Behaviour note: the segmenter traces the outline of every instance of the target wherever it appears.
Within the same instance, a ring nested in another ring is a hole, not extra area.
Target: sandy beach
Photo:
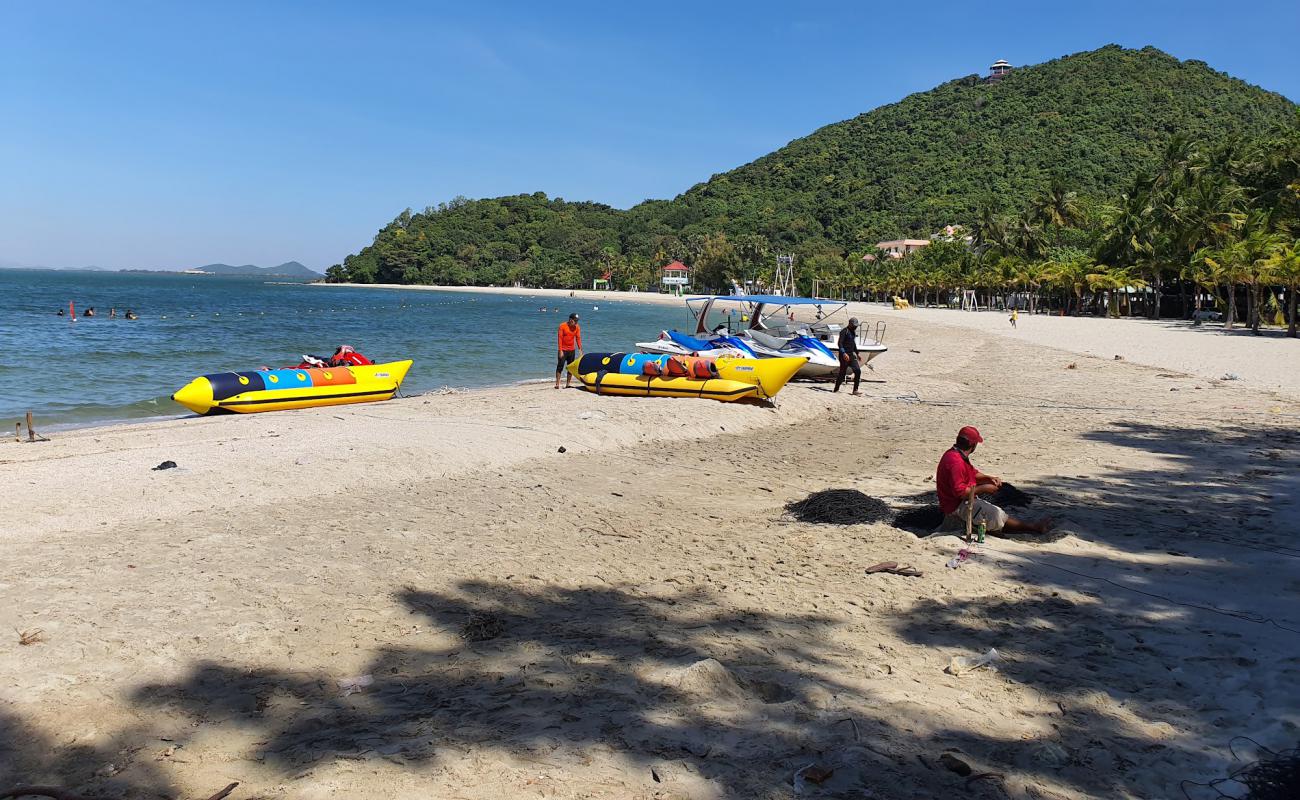
[[[885,310],[874,304],[853,312],[889,322],[888,346],[856,398],[816,385],[789,386],[775,407],[597,396],[542,384],[416,396],[373,405],[87,429],[0,447],[0,476],[6,484],[0,617],[0,792],[13,783],[55,784],[94,797],[204,798],[237,781],[230,798],[935,798],[1168,798],[1182,781],[1220,778],[1236,765],[1228,745],[1238,735],[1279,750],[1300,740],[1300,390],[1296,343],[1132,321],[1022,318],[1013,332],[1002,314]],[[904,509],[930,501],[935,463],[963,424],[977,424],[986,438],[974,461],[1036,497],[1026,514],[1058,517],[1062,537],[1046,542],[992,538],[956,568],[944,566],[965,546],[955,536],[921,537],[883,522],[844,526],[797,523],[782,508],[821,488],[854,488]],[[994,667],[950,675],[952,658],[999,651]],[[914,565],[920,577],[864,573],[881,560]],[[680,303],[662,295],[582,297]]]

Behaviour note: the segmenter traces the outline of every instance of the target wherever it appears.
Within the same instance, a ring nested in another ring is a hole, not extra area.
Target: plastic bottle
[[[1000,659],[1000,655],[994,647],[985,653],[976,657],[953,656],[946,671],[954,675],[958,675],[992,664]]]

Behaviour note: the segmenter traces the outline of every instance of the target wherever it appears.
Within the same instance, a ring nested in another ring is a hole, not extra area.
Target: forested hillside
[[[654,268],[673,256],[696,266],[696,288],[720,288],[731,278],[761,278],[776,251],[797,252],[803,278],[834,276],[880,240],[905,235],[926,237],[949,222],[972,226],[981,216],[1018,211],[1054,182],[1072,194],[1100,225],[1106,203],[1118,203],[1137,174],[1156,171],[1162,154],[1177,135],[1207,153],[1236,138],[1248,142],[1276,137],[1295,124],[1296,106],[1285,98],[1231,78],[1198,61],[1181,61],[1155,49],[1129,50],[1111,46],[1014,71],[998,83],[970,75],[822,129],[756,161],[695,186],[674,200],[648,201],[625,212],[595,203],[570,203],[538,194],[480,200],[458,200],[415,214],[405,212],[378,233],[373,243],[329,271],[330,279],[363,282],[579,286],[608,271],[617,286],[650,284]]]

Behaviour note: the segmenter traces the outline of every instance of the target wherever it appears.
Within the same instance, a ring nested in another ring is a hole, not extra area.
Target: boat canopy
[[[719,302],[752,305],[748,327],[752,330],[767,330],[765,319],[774,315],[784,308],[798,306],[814,306],[818,308],[818,319],[829,317],[846,307],[847,303],[839,300],[773,295],[712,295],[686,298],[686,305],[696,321],[696,335],[708,333],[707,318],[709,311]],[[823,312],[823,308],[830,310]]]
[[[725,300],[738,302],[759,303],[775,305],[817,305],[842,304],[841,301],[801,297],[793,297],[777,295],[715,295],[713,296],[698,296],[687,298],[687,303],[711,300]]]

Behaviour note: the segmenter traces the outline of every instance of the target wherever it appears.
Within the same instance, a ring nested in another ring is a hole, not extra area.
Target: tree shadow
[[[427,635],[438,643],[379,649],[359,681],[321,673],[292,674],[213,663],[200,664],[181,683],[141,687],[135,699],[146,706],[181,712],[208,724],[236,726],[254,733],[258,742],[246,756],[290,773],[338,759],[379,759],[420,769],[472,747],[511,760],[549,756],[560,747],[574,752],[593,747],[612,752],[650,787],[672,775],[680,784],[707,783],[735,797],[784,796],[795,770],[825,752],[853,745],[856,723],[849,725],[834,696],[852,690],[834,678],[834,661],[850,654],[828,636],[834,620],[820,614],[725,610],[710,592],[692,589],[665,596],[618,588],[523,587],[504,582],[468,581],[446,594],[406,588],[395,599],[434,627]],[[844,768],[827,786],[865,786],[861,770]]]
[[[153,760],[153,753],[146,750],[158,744],[159,738],[141,726],[134,726],[108,737],[95,737],[94,741],[80,741],[86,734],[84,726],[58,734],[36,728],[11,711],[0,710],[0,792],[21,785],[48,785],[92,797],[171,798],[178,794],[169,779]],[[129,778],[118,774],[130,768]]]
[[[989,763],[1102,796],[1126,796],[1134,790],[1127,783],[1153,765],[1177,765],[1183,778],[1206,780],[1228,772],[1227,745],[1232,736],[1249,736],[1274,749],[1294,746],[1295,728],[1285,721],[1300,711],[1300,704],[1286,687],[1300,679],[1300,616],[1284,597],[1300,586],[1300,508],[1297,504],[1300,432],[1273,425],[1181,426],[1128,421],[1081,434],[1082,439],[1140,451],[1150,456],[1139,468],[1104,468],[1101,475],[1055,476],[1048,485],[1029,487],[1038,500],[1065,515],[1072,534],[1109,549],[1046,546],[1027,551],[1003,549],[995,539],[976,557],[1019,588],[1011,595],[1004,592],[960,599],[923,598],[891,624],[903,639],[929,648],[977,654],[995,647],[1003,657],[996,677],[970,678],[977,686],[1011,680],[1061,704],[1049,729],[1015,742],[952,729],[943,734]],[[1176,779],[1163,787],[1165,797],[1179,793]]]

